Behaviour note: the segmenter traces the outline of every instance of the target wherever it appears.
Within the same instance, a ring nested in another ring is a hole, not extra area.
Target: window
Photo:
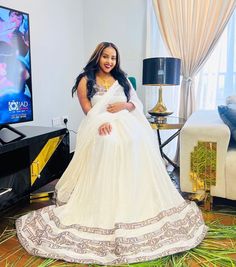
[[[196,100],[196,105],[197,109],[214,109],[221,104],[225,104],[225,100],[227,96],[232,95],[236,95],[236,10],[230,19],[215,48],[213,52],[203,67],[200,71],[196,78],[195,90]]]

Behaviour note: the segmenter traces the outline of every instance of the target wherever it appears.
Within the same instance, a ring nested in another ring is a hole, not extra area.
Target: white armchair
[[[182,192],[188,192],[192,193],[195,191],[191,177],[193,175],[191,161],[191,154],[198,145],[198,142],[212,142],[216,144],[216,154],[215,177],[216,184],[210,186],[210,195],[229,199],[236,200],[236,146],[229,147],[230,135],[230,129],[221,119],[218,113],[218,110],[202,110],[194,113],[190,116],[180,133],[180,187]],[[200,159],[204,161],[204,158]]]

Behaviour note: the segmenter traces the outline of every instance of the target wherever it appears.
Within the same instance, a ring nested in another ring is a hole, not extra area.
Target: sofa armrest
[[[225,164],[226,156],[230,138],[230,131],[227,125],[224,124],[219,115],[217,110],[201,110],[193,113],[188,119],[184,126],[181,130],[180,135],[180,187],[183,192],[193,192],[193,186],[190,177],[191,152],[193,152],[195,147],[199,141],[212,142],[216,142],[217,146],[216,165],[216,185],[211,187],[211,195],[215,196],[226,197],[225,174]]]

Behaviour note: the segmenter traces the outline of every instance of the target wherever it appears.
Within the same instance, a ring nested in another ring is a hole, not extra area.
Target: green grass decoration
[[[0,235],[0,245],[10,239],[16,235],[16,231],[13,227],[13,229],[9,229],[8,226],[7,226]]]

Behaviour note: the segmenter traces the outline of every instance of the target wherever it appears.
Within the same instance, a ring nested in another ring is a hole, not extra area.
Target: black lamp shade
[[[179,85],[180,81],[180,71],[181,61],[179,58],[165,57],[158,57],[156,58],[148,58],[143,60],[143,77],[142,75],[143,81],[143,85]]]

